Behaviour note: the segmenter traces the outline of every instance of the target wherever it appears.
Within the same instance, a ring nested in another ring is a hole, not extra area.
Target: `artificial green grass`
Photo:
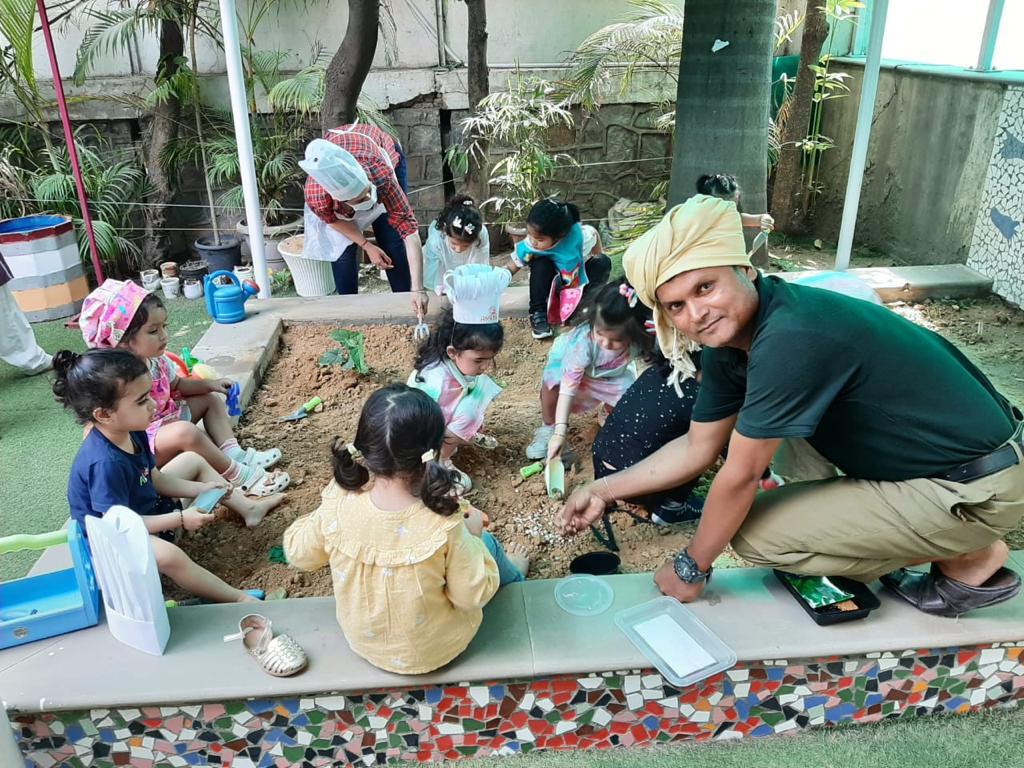
[[[60,528],[67,519],[66,486],[70,467],[81,441],[82,429],[70,414],[54,401],[51,389],[52,372],[28,378],[17,369],[0,362],[0,536],[22,533],[40,533]],[[170,340],[169,349],[179,351],[182,346],[194,346],[211,322],[203,302],[180,299],[168,302]],[[40,346],[52,353],[60,349],[85,350],[80,330],[64,328],[64,319],[33,325]],[[40,553],[23,551],[0,556],[0,581],[24,576]]]
[[[721,742],[647,748],[617,748],[607,751],[545,753],[514,758],[507,764],[512,768],[707,768],[937,768],[941,766],[960,768],[1010,768],[1024,766],[1020,733],[1024,723],[1024,709],[961,716],[951,715],[903,718],[874,725],[851,725],[832,728],[820,728],[789,737],[770,737],[731,742]],[[471,765],[484,766],[487,760],[477,760]],[[461,763],[446,763],[452,766],[467,764]]]

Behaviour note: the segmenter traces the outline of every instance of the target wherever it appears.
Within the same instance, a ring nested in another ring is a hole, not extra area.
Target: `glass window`
[[[882,58],[907,62],[968,67],[976,67],[985,22],[988,4],[985,0],[890,0],[882,49]],[[1009,55],[1010,41],[1008,18],[1010,6],[1024,6],[1024,0],[1007,0],[1001,27],[1007,40],[1004,47]],[[1018,34],[1017,49],[1022,48]]]
[[[1024,70],[1024,0],[1005,0],[992,63],[993,69],[1012,70]]]

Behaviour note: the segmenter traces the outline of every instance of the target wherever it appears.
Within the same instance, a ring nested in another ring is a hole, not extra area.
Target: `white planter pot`
[[[301,233],[305,224],[301,216],[292,221],[276,226],[265,226],[263,230],[265,246],[265,254],[269,270],[276,272],[285,268],[285,263],[278,249],[279,244],[287,238]],[[248,239],[249,229],[244,219],[236,225],[236,232],[243,241],[243,255],[251,261],[251,252]]]
[[[233,270],[236,277],[241,282],[254,279],[253,266],[240,266]]]
[[[306,259],[302,257],[304,236],[298,235],[286,239],[279,245],[279,250],[291,274],[297,293],[303,297],[312,297],[329,295],[336,291],[331,262]]]
[[[170,299],[174,299],[180,297],[180,279],[177,277],[171,277],[169,278],[162,278],[160,282],[165,298]]]
[[[183,291],[185,299],[195,299],[203,297],[203,287],[201,282],[197,280],[191,279],[184,282],[183,287]]]
[[[151,293],[160,288],[160,272],[155,269],[150,269],[140,272],[140,276],[142,285],[145,290]]]

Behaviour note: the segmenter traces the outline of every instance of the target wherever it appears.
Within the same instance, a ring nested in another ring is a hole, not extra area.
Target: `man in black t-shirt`
[[[686,350],[702,344],[703,377],[689,433],[628,470],[609,475],[571,495],[560,515],[564,531],[572,534],[599,517],[608,502],[676,486],[709,468],[728,444],[728,457],[711,486],[701,523],[689,546],[655,574],[661,592],[686,602],[699,596],[715,559],[730,542],[738,555],[755,564],[808,575],[840,575],[863,581],[876,579],[925,612],[950,616],[1005,600],[1020,591],[1020,576],[1005,567],[1009,552],[1001,538],[1024,517],[1024,440],[1011,406],[972,363],[943,338],[881,307],[824,290],[796,285],[756,273],[746,254],[734,204],[699,195],[676,208],[628,249],[623,265],[640,298],[653,309],[660,347],[684,378],[689,370]],[[783,439],[800,438],[843,474],[755,495],[759,478]],[[931,562],[929,573],[904,569]]]

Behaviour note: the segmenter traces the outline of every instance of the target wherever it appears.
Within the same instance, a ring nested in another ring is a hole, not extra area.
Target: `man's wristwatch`
[[[685,583],[691,584],[706,583],[710,578],[713,568],[709,567],[707,571],[702,571],[694,559],[689,555],[688,551],[685,549],[675,556],[673,562],[674,570],[678,578]]]

